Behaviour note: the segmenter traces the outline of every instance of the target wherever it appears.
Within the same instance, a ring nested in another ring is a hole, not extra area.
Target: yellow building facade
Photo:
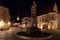
[[[9,27],[10,23],[9,20],[10,22],[10,18],[9,9],[3,6],[0,6],[0,29],[4,29]]]
[[[38,28],[44,29],[58,29],[58,14],[55,12],[49,12],[48,14],[40,15],[42,16],[37,16],[38,21],[37,19],[38,26],[37,24]],[[46,28],[44,28],[44,27],[45,27]]]

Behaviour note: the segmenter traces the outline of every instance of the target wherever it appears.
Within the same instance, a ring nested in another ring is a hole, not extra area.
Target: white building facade
[[[38,28],[45,29],[58,29],[58,14],[55,12],[49,12],[48,14],[40,15],[42,16],[37,16],[38,21],[37,19],[38,26],[37,24]]]

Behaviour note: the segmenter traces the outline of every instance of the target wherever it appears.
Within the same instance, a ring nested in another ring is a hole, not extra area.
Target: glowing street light
[[[17,17],[17,21],[21,20],[20,19],[18,15]]]
[[[1,29],[4,25],[4,22],[2,21],[0,21],[0,27]]]

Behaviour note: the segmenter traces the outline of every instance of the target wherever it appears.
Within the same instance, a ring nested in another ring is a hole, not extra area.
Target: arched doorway
[[[43,29],[49,30],[48,29],[48,25],[47,24],[43,24]]]

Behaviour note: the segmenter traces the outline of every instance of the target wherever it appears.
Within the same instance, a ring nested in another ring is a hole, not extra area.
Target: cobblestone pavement
[[[60,30],[48,30],[50,31],[47,31],[51,33],[53,37],[52,36],[52,40],[60,40]]]
[[[16,32],[16,29],[12,29],[14,28],[4,31],[0,31],[0,40],[22,40],[20,39],[17,37],[16,37],[14,33]],[[56,31],[52,30],[50,30],[46,32],[50,32],[53,36],[50,40],[60,40],[60,30],[54,30]]]

